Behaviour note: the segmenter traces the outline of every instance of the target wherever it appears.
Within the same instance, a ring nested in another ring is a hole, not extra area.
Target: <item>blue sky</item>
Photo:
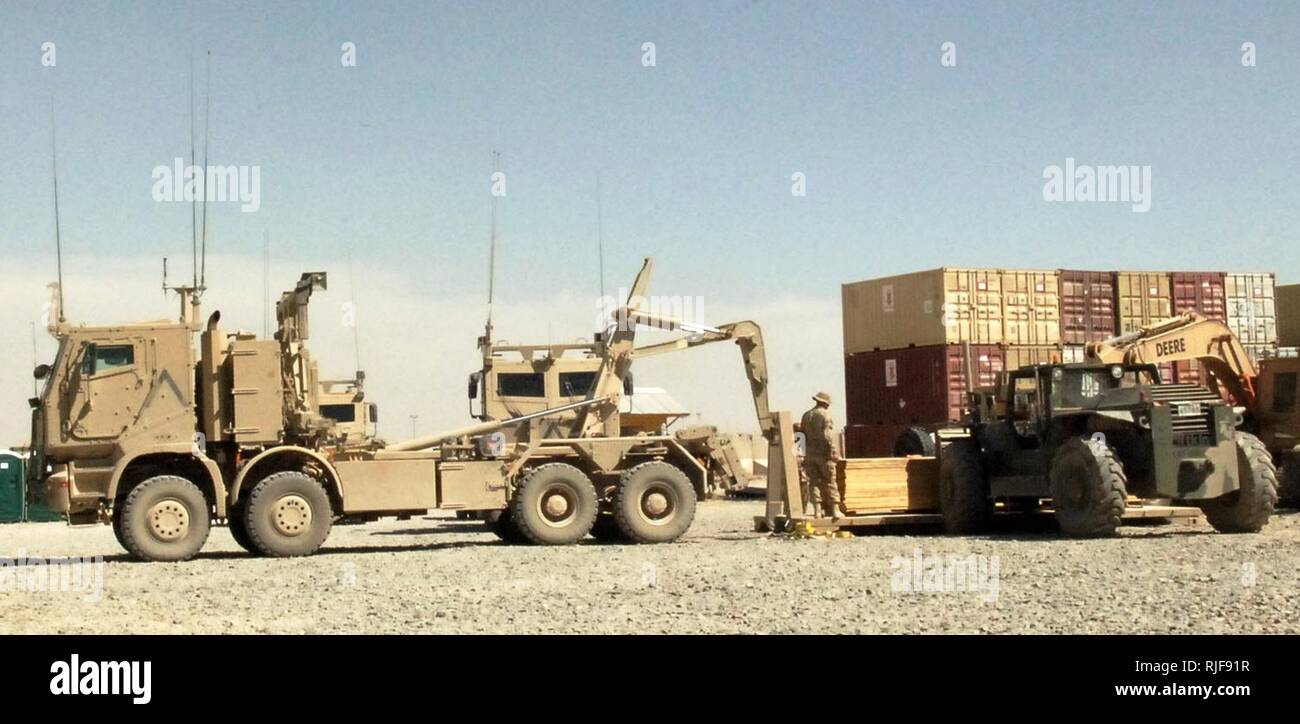
[[[156,273],[162,256],[188,263],[189,207],[151,201],[152,168],[188,154],[188,63],[195,58],[201,103],[205,52],[212,50],[211,163],[260,166],[263,206],[253,215],[225,203],[210,207],[213,251],[260,265],[263,234],[270,233],[277,262],[342,270],[336,260],[351,249],[363,288],[380,275],[437,300],[480,300],[484,295],[492,150],[500,151],[509,189],[501,205],[498,290],[505,302],[597,293],[595,178],[601,176],[608,287],[624,284],[646,253],[660,260],[659,293],[696,295],[741,306],[783,295],[835,304],[840,282],[943,265],[1099,268],[1223,268],[1276,271],[1283,281],[1300,281],[1297,171],[1300,165],[1300,7],[1293,3],[815,3],[730,0],[724,2],[212,3],[6,3],[0,7],[0,159],[0,254],[25,275],[53,277],[48,104],[57,106],[63,235],[71,270],[89,274],[106,258]],[[1045,203],[1042,170],[1069,157],[1081,164],[1151,165],[1153,207],[1143,215],[1122,204]],[[208,279],[227,293],[261,296],[261,274]],[[0,333],[26,337],[31,308],[5,321]],[[56,42],[57,67],[41,67],[40,44]],[[341,66],[341,43],[357,44],[357,68]],[[943,42],[957,44],[957,67],[939,65]],[[1241,44],[1257,45],[1257,67],[1242,67]],[[789,193],[794,172],[807,175],[807,197]],[[656,43],[656,67],[642,67],[642,43]],[[159,294],[154,281],[121,294]],[[823,353],[838,366],[838,339]]]

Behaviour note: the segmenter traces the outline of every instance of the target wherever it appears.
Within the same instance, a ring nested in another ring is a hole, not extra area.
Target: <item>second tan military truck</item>
[[[32,403],[33,448],[32,483],[71,524],[110,523],[120,543],[136,558],[158,561],[187,560],[202,548],[214,523],[226,523],[241,547],[268,556],[308,555],[321,547],[336,519],[365,520],[444,509],[476,512],[506,540],[544,544],[571,544],[587,536],[637,543],[673,542],[691,526],[697,501],[707,490],[710,465],[674,435],[624,430],[618,408],[635,357],[722,340],[734,340],[742,351],[761,429],[771,432],[765,355],[759,328],[750,321],[708,328],[648,315],[632,303],[645,295],[653,263],[647,259],[614,323],[595,338],[596,374],[571,381],[571,391],[588,384],[581,396],[558,406],[522,409],[505,419],[486,414],[469,427],[389,445],[369,434],[365,424],[376,410],[363,402],[359,378],[342,390],[321,380],[308,350],[308,299],[327,282],[324,274],[308,274],[276,304],[279,329],[271,340],[221,330],[219,312],[202,322],[197,289],[180,287],[181,313],[178,321],[91,327],[58,321],[51,328],[59,342],[56,360],[35,370],[45,389]],[[643,323],[690,332],[689,337],[637,350],[634,331]],[[497,370],[486,364],[480,382],[495,385],[494,396],[519,397]]]

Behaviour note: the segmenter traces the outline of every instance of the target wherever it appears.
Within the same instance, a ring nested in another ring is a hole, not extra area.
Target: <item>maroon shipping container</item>
[[[1172,274],[1173,314],[1180,314],[1191,311],[1197,312],[1209,318],[1226,322],[1227,312],[1225,288],[1226,274],[1222,272],[1176,272]]]
[[[1062,270],[1060,274],[1060,285],[1061,327],[1063,342],[1068,345],[1081,345],[1093,341],[1099,341],[1115,336],[1115,287],[1114,276],[1109,272],[1078,271]]]
[[[845,363],[846,413],[848,425],[930,425],[961,420],[968,387],[966,383],[965,345],[939,345],[891,350],[868,351],[846,356]],[[976,387],[993,386],[996,374],[1006,369],[1006,354],[1004,348],[993,345],[970,345],[971,369],[976,378]]]

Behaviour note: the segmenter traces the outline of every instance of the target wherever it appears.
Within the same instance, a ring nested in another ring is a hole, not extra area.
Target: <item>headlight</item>
[[[1111,374],[1114,379],[1118,380],[1122,378],[1124,373],[1122,367],[1118,366],[1112,366],[1110,370]]]

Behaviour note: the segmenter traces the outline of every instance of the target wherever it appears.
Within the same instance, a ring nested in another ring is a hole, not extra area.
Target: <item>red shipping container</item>
[[[938,345],[890,350],[867,351],[847,356],[845,360],[846,416],[849,425],[932,425],[962,420],[968,386],[966,380],[965,345]],[[1005,369],[1006,355],[1004,348],[993,345],[970,345],[970,364],[978,387],[993,386],[996,374]]]
[[[1099,341],[1115,336],[1115,284],[1113,275],[1109,272],[1077,271],[1061,270],[1060,275],[1061,330],[1064,344],[1081,345],[1093,341]]]
[[[1172,279],[1173,311],[1176,315],[1191,311],[1199,313],[1209,318],[1226,321],[1227,312],[1225,288],[1226,274],[1222,272],[1176,272],[1171,275]]]

